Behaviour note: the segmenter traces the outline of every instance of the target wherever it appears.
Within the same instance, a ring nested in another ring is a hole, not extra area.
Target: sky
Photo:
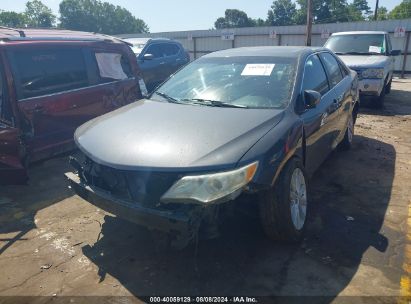
[[[115,5],[119,5],[129,10],[135,17],[143,19],[148,25],[152,33],[158,32],[209,29],[213,27],[215,20],[219,17],[224,16],[225,9],[239,9],[245,11],[249,17],[266,19],[267,13],[273,1],[271,0],[256,0],[252,1],[248,0],[143,0],[104,0]],[[21,12],[24,11],[26,0],[0,0],[0,10]],[[401,2],[401,0],[380,0],[378,5],[387,7],[390,10]],[[55,14],[58,14],[58,9],[60,0],[42,0],[42,2],[51,8]],[[369,6],[373,8],[375,5],[375,0],[368,0]]]

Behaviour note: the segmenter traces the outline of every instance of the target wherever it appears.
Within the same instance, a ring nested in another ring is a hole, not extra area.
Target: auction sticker
[[[270,76],[275,66],[275,64],[247,64],[241,74],[243,76]]]
[[[381,53],[381,47],[375,46],[369,46],[369,52],[380,53]]]

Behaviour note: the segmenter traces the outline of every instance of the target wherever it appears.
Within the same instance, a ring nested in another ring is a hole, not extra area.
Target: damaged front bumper
[[[117,198],[105,191],[91,187],[82,181],[78,175],[68,171],[65,175],[69,182],[70,186],[76,194],[96,206],[119,217],[146,227],[151,230],[156,230],[173,235],[181,243],[187,243],[194,237],[198,230],[201,220],[201,214],[202,208],[196,207],[184,211],[180,210],[159,210],[145,207],[139,203],[130,202]]]

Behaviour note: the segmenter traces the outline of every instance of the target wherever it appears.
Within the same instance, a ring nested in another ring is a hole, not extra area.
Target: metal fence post
[[[195,60],[197,57],[197,46],[196,41],[197,37],[193,37],[193,59]]]

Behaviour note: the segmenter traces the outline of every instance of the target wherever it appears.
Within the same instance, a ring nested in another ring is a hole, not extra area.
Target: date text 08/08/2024
[[[149,303],[258,303],[258,300],[254,297],[235,296],[233,297],[203,297],[199,296],[195,297],[179,297],[173,296],[175,297],[149,297]]]

